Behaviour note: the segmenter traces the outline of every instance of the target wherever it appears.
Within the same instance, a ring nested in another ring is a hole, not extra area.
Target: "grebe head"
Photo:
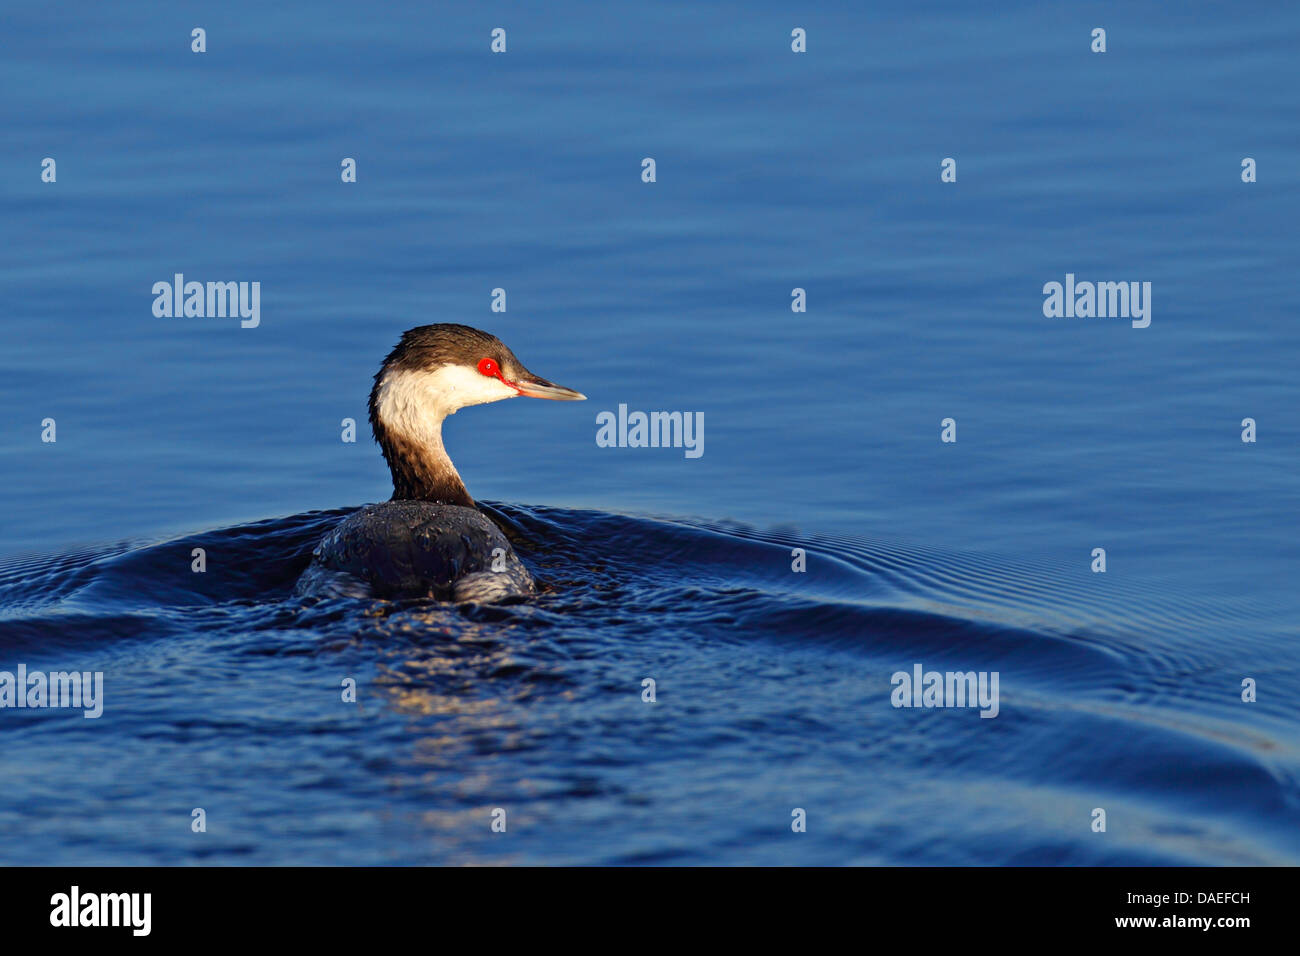
[[[479,330],[459,324],[435,324],[407,330],[375,376],[369,404],[369,416],[375,440],[380,445],[393,477],[394,500],[428,500],[471,507],[475,506],[441,443],[442,419],[465,406],[488,403],[518,396],[570,401],[586,399],[581,393],[556,385],[529,372],[498,338]]]

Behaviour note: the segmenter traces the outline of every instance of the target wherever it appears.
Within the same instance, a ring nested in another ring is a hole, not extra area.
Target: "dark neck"
[[[474,508],[475,504],[441,443],[440,429],[434,430],[435,441],[415,442],[381,427],[376,428],[376,439],[380,445],[391,472],[394,488],[392,500],[422,500]]]
[[[394,489],[392,500],[423,500],[474,508],[475,504],[445,451],[439,456],[430,455],[427,449],[419,449],[399,439],[382,446],[391,471]]]

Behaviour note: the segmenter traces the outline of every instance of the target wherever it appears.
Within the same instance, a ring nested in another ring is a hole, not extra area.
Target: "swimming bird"
[[[463,407],[521,396],[566,401],[586,399],[582,393],[554,384],[528,371],[505,344],[491,334],[460,324],[433,324],[407,330],[376,373],[369,400],[369,424],[392,474],[392,500],[360,508],[327,534],[313,553],[313,562],[299,582],[298,593],[350,594],[382,597],[425,596],[451,601],[486,603],[526,597],[536,592],[535,582],[500,529],[476,507],[442,442],[442,422]]]

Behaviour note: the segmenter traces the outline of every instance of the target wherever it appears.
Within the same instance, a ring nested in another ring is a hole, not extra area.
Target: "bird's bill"
[[[533,377],[520,381],[511,383],[516,389],[519,395],[534,398],[567,401],[585,400],[586,396],[579,392],[555,384],[540,378]]]

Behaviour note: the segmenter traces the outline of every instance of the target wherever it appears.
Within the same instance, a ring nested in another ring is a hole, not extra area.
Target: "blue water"
[[[1300,339],[1293,307],[1299,209],[1300,7],[1206,3],[905,3],[472,4],[9,4],[0,23],[0,282],[6,310],[0,326],[0,669],[103,671],[105,712],[0,709],[0,862],[30,864],[584,863],[1293,864],[1300,862],[1300,657],[1297,653]],[[457,321],[497,333],[534,372],[587,393],[588,403],[514,401],[464,410],[447,424],[446,443],[472,494],[496,507],[547,593],[521,606],[476,607],[293,598],[293,585],[321,534],[352,508],[390,494],[387,471],[364,426],[370,377],[404,328]],[[1065,278],[1152,282],[1152,322],[1044,317],[1042,286]],[[154,317],[151,287],[179,272],[194,280],[261,282],[261,321]],[[1000,674],[1000,710],[892,708],[891,675],[915,666]],[[619,407],[704,413],[705,451],[597,447],[595,415]],[[792,28],[807,29],[808,53],[790,52]],[[507,28],[507,53],[488,50],[495,26]],[[207,53],[189,51],[193,27],[207,29]],[[358,182],[340,182],[342,158],[357,159]],[[1107,53],[1089,52],[1096,26],[1108,30]],[[939,181],[944,157],[957,159],[957,183]],[[1242,158],[1257,160],[1258,182],[1241,182]],[[57,182],[40,181],[42,158],[57,160]],[[340,440],[342,419],[360,423],[355,444]]]

